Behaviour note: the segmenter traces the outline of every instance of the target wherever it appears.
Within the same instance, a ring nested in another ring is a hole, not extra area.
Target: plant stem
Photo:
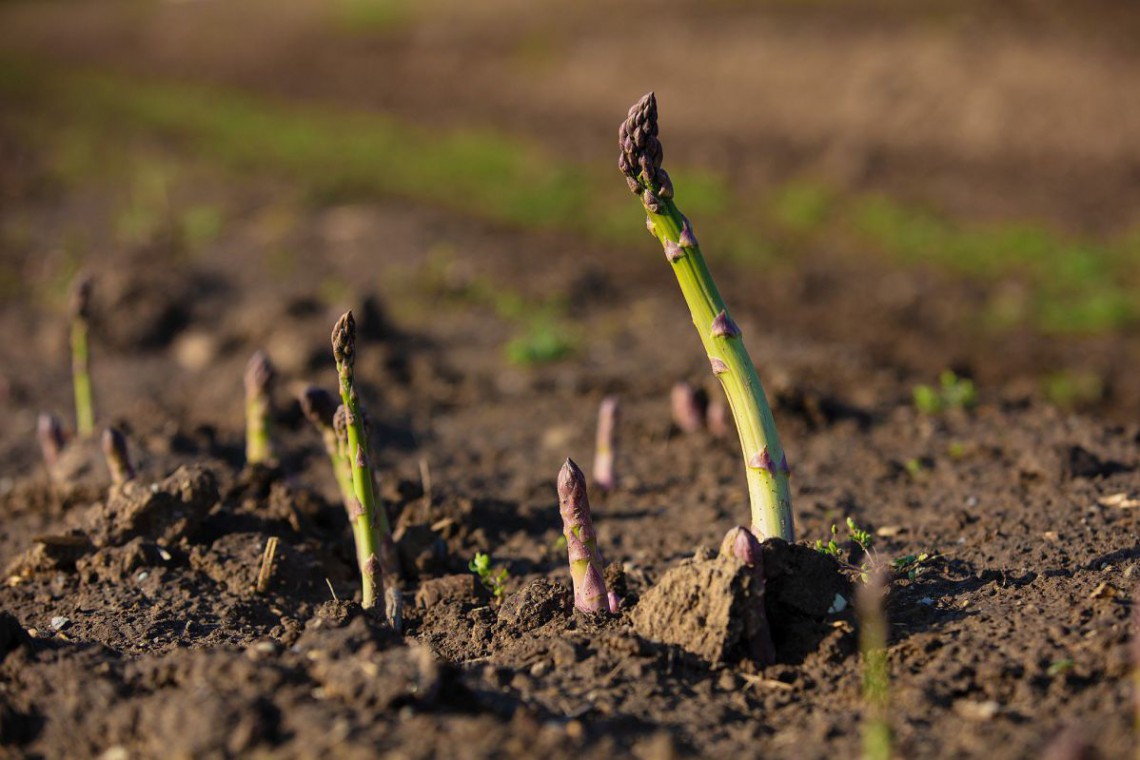
[[[309,386],[301,395],[299,399],[302,411],[321,435],[324,447],[332,465],[336,481],[346,510],[350,509],[355,497],[350,463],[346,458],[336,430],[336,420],[339,402],[323,388]]]
[[[88,337],[92,281],[90,277],[81,274],[75,281],[72,287],[70,308],[71,314],[71,328],[70,335],[77,432],[80,437],[90,437],[94,432],[93,392],[90,378]]]
[[[266,354],[259,350],[253,354],[248,362],[244,378],[246,401],[246,457],[249,464],[266,463],[272,456],[271,425],[272,399],[272,387],[276,374],[273,366]]]
[[[891,734],[889,722],[890,697],[889,669],[887,657],[888,629],[883,605],[884,583],[882,575],[878,572],[872,572],[867,581],[857,590],[856,607],[860,627],[859,646],[863,661],[863,705],[864,715],[862,731],[862,760],[891,760]]]
[[[795,540],[788,477],[790,470],[759,377],[707,266],[691,226],[673,201],[673,185],[666,172],[661,168],[662,150],[658,139],[657,108],[654,93],[649,93],[633,106],[618,135],[622,153],[618,163],[632,191],[639,196],[648,213],[647,228],[658,238],[674,271],[713,370],[725,391],[740,438],[751,504],[752,526],[758,536]]]
[[[383,580],[373,522],[378,516],[382,521],[383,528],[387,527],[386,515],[378,513],[368,455],[368,445],[363,416],[354,383],[355,335],[355,323],[352,312],[348,311],[337,321],[332,334],[332,345],[338,374],[340,395],[345,409],[345,430],[355,501],[350,512],[350,520],[356,540],[358,559],[362,580],[362,607],[372,608],[383,593]]]
[[[557,480],[557,488],[564,535],[566,539],[576,608],[589,613],[608,611],[610,606],[603,573],[604,566],[597,544],[597,538],[592,523],[585,477],[580,469],[571,459],[567,459],[560,471]]]

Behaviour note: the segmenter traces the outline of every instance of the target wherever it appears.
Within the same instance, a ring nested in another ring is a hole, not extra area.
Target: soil
[[[112,209],[125,188],[89,182],[61,188],[42,182],[47,156],[0,120],[0,143],[21,159],[3,162],[1,224],[21,226],[21,243],[2,252],[24,286],[0,307],[0,614],[0,749],[15,757],[573,757],[606,752],[652,760],[683,756],[825,758],[857,756],[865,707],[853,592],[861,581],[809,547],[765,545],[765,599],[778,662],[761,667],[748,658],[746,604],[758,595],[751,575],[713,551],[748,511],[737,443],[704,431],[684,435],[669,422],[669,389],[680,379],[705,387],[708,367],[659,250],[615,251],[551,235],[498,228],[393,201],[315,209],[279,183],[196,168],[176,203],[206,198],[225,209],[226,229],[216,241],[191,250],[166,237],[129,245],[115,237]],[[921,271],[893,272],[876,262],[823,253],[777,275],[717,265],[724,292],[765,381],[792,466],[796,526],[802,543],[825,538],[849,516],[875,536],[871,557],[840,538],[842,559],[857,564],[926,555],[893,573],[884,605],[889,625],[890,717],[897,757],[1037,758],[1062,732],[1074,730],[1107,758],[1132,752],[1129,622],[1140,566],[1140,427],[1110,406],[1101,417],[1074,416],[1039,403],[1024,380],[1062,355],[1125,355],[1130,343],[1112,337],[1063,345],[1028,334],[975,343],[955,329],[972,291]],[[352,539],[320,439],[301,415],[295,393],[310,382],[335,387],[328,331],[346,307],[359,318],[357,374],[373,423],[373,454],[406,574],[402,633],[359,606]],[[51,472],[41,462],[33,431],[39,409],[70,416],[71,392],[59,282],[69,271],[64,220],[81,220],[95,284],[92,350],[98,420],[125,429],[139,470],[137,481],[113,487],[93,443],[73,438]],[[621,399],[616,490],[591,493],[595,527],[622,610],[597,617],[573,611],[554,482],[565,457],[590,462],[598,403],[612,393]],[[536,366],[510,365],[502,347],[519,327],[475,295],[487,282],[534,300],[564,296],[579,344],[570,359]],[[253,469],[243,463],[242,369],[255,348],[265,348],[280,371],[274,423],[278,462]],[[979,407],[927,417],[911,405],[912,382],[951,365],[983,377]],[[503,594],[495,597],[466,568],[476,550],[510,571]],[[265,592],[255,590],[268,538],[280,542]],[[165,145],[140,145],[170,162],[187,158]]]

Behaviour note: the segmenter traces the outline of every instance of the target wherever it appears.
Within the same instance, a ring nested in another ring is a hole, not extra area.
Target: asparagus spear
[[[607,491],[612,490],[616,485],[614,466],[616,428],[619,409],[619,399],[615,396],[611,395],[603,398],[599,407],[593,475],[595,483],[601,489]]]
[[[686,434],[692,434],[698,432],[703,424],[703,414],[694,388],[688,382],[680,381],[674,384],[670,394],[671,410],[673,421],[679,430]]]
[[[78,436],[85,437],[92,435],[94,430],[94,417],[92,391],[89,368],[89,358],[88,339],[91,295],[93,282],[89,275],[79,274],[72,286],[70,304],[71,328],[70,334],[77,429]]]
[[[754,365],[742,343],[740,329],[731,318],[703,258],[691,225],[675,204],[673,184],[662,166],[662,146],[658,139],[657,102],[651,91],[632,107],[619,132],[619,167],[633,193],[639,197],[647,212],[647,228],[660,241],[677,278],[713,371],[722,384],[733,412],[745,462],[754,531],[759,536],[794,540],[793,518],[788,483],[789,466],[777,434],[775,423]]]
[[[49,469],[53,468],[58,460],[66,443],[66,439],[60,419],[55,415],[47,412],[43,412],[38,416],[36,433],[44,460]]]
[[[609,610],[610,605],[603,574],[604,566],[597,544],[597,540],[592,523],[584,473],[569,457],[561,468],[557,480],[557,489],[564,534],[567,544],[576,608],[584,612],[591,613]]]
[[[248,464],[266,463],[272,457],[272,446],[270,433],[272,404],[272,387],[277,374],[266,353],[259,350],[253,354],[247,364],[244,379],[246,402],[246,455]]]
[[[890,698],[889,689],[889,666],[887,657],[888,627],[883,601],[885,586],[883,574],[877,571],[871,573],[867,581],[857,590],[856,607],[860,625],[859,646],[863,659],[863,687],[864,717],[862,731],[863,759],[868,760],[890,760],[892,736],[889,721]]]
[[[328,456],[332,465],[345,507],[349,510],[355,498],[350,464],[343,454],[343,448],[338,438],[336,426],[337,412],[341,408],[338,401],[324,389],[313,385],[304,390],[299,399],[302,411],[321,435]],[[343,430],[343,413],[340,417]]]
[[[113,484],[120,485],[135,478],[136,471],[130,459],[126,438],[120,430],[113,428],[108,428],[104,431],[101,441],[102,450],[112,477]]]
[[[383,595],[384,582],[381,566],[377,554],[376,527],[380,528],[382,534],[390,532],[384,512],[377,507],[368,455],[368,443],[358,396],[354,386],[355,324],[352,312],[348,311],[337,322],[332,333],[332,346],[338,374],[340,393],[344,408],[346,442],[355,499],[350,513],[362,579],[362,606],[369,608],[374,606],[378,597]]]
[[[742,526],[733,526],[723,539],[720,551],[722,555],[734,557],[750,568],[753,582],[752,597],[753,604],[745,611],[745,633],[752,659],[761,665],[768,665],[775,662],[775,649],[767,619],[764,594],[766,582],[764,570],[762,549],[758,540],[748,529]]]

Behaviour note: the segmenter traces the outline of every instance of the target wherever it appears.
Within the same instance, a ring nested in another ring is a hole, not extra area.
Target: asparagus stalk
[[[345,436],[355,498],[349,515],[355,538],[362,581],[362,606],[369,608],[374,606],[378,597],[383,595],[384,582],[381,566],[377,554],[376,527],[380,527],[382,533],[390,533],[386,516],[377,506],[368,456],[368,442],[358,396],[354,384],[355,337],[355,320],[349,310],[337,322],[332,333],[332,346],[338,374],[340,395],[344,406]]]
[[[89,369],[89,356],[88,339],[92,280],[87,274],[80,274],[73,283],[71,292],[70,305],[71,326],[70,335],[77,430],[78,435],[82,437],[92,436],[94,429],[93,395]]]
[[[271,427],[272,397],[272,388],[277,374],[265,351],[258,350],[250,357],[245,371],[244,380],[246,403],[246,461],[251,464],[266,463],[272,456]]]
[[[775,649],[767,619],[764,594],[766,582],[764,570],[762,549],[755,535],[743,526],[733,526],[723,539],[720,551],[722,555],[734,557],[750,568],[753,582],[752,597],[753,604],[745,611],[745,633],[752,659],[761,665],[768,665],[775,662]]]
[[[754,532],[759,536],[795,540],[788,477],[790,470],[776,430],[775,423],[754,365],[742,342],[740,329],[731,318],[703,258],[691,225],[675,204],[673,184],[662,166],[663,149],[658,139],[657,104],[652,91],[633,106],[619,131],[619,167],[633,193],[639,197],[647,212],[647,228],[660,241],[677,278],[713,371],[724,389],[736,423],[745,463]]]
[[[45,463],[49,469],[54,467],[58,460],[66,443],[66,439],[60,419],[54,414],[43,412],[38,416],[36,434]]]
[[[619,410],[619,399],[615,396],[611,395],[603,398],[599,407],[593,475],[595,483],[601,489],[607,491],[612,490],[616,485],[616,477],[614,467],[616,428]]]
[[[112,477],[113,485],[121,485],[136,477],[136,471],[130,458],[126,439],[122,432],[114,428],[108,428],[104,431],[101,441],[102,448],[107,465]]]
[[[344,454],[344,449],[338,437],[336,426],[337,412],[342,408],[334,397],[324,389],[313,385],[304,390],[299,399],[301,408],[306,417],[320,433],[327,454],[333,467],[334,473],[346,510],[350,509],[355,496],[353,486],[351,466]],[[340,414],[342,430],[344,423],[344,415]]]
[[[557,488],[564,535],[566,539],[576,608],[587,613],[609,611],[610,601],[603,576],[604,564],[597,546],[597,540],[591,518],[585,476],[577,465],[568,457],[557,477]]]
[[[872,571],[867,581],[857,590],[856,605],[860,628],[859,645],[863,660],[863,700],[865,713],[863,722],[862,739],[864,760],[890,760],[892,739],[889,721],[890,698],[889,693],[889,669],[887,657],[888,631],[886,616],[883,608],[884,580],[881,573]]]

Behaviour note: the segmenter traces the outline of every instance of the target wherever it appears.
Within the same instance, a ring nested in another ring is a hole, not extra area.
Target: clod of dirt
[[[817,648],[831,629],[825,620],[838,595],[849,601],[852,593],[850,581],[842,572],[834,559],[807,546],[787,543],[779,539],[770,539],[763,544],[766,582],[766,603],[767,615],[778,658],[780,662],[798,662]]]
[[[73,530],[64,534],[40,536],[33,539],[33,546],[14,560],[6,569],[5,574],[9,576],[30,577],[39,572],[68,571],[75,569],[77,561],[94,548],[88,537],[80,531]]]
[[[8,654],[21,646],[28,646],[30,639],[14,615],[0,610],[0,663],[4,660]]]
[[[96,439],[75,437],[64,446],[58,458],[49,469],[49,473],[54,483],[68,488],[103,489],[110,483],[110,476],[106,466],[102,451]]]
[[[573,607],[573,595],[567,587],[544,578],[539,578],[527,584],[504,601],[498,612],[498,624],[501,629],[516,634],[532,631],[554,620],[563,620],[569,616]]]
[[[644,593],[631,615],[637,633],[648,640],[677,646],[713,664],[740,658],[745,650],[745,606],[760,602],[753,595],[753,577],[746,565],[733,557],[722,557],[699,551],[696,556],[667,571],[656,585]]]
[[[133,575],[140,569],[172,563],[173,557],[169,552],[155,543],[136,537],[123,546],[105,547],[75,562],[75,568],[85,583],[94,583],[100,581],[120,582]]]
[[[446,543],[442,537],[425,524],[414,524],[398,530],[394,537],[397,543],[401,565],[407,578],[412,580],[444,571],[447,567],[448,551]]]
[[[85,519],[89,534],[99,545],[120,545],[134,538],[139,537],[163,544],[172,544],[184,538],[190,537],[219,499],[218,482],[212,471],[200,466],[183,466],[163,481],[150,485],[132,481],[112,490],[107,502],[91,509]]]
[[[415,604],[418,608],[425,609],[442,603],[463,602],[479,602],[486,603],[491,598],[489,593],[471,572],[446,576],[422,581],[415,595]]]

